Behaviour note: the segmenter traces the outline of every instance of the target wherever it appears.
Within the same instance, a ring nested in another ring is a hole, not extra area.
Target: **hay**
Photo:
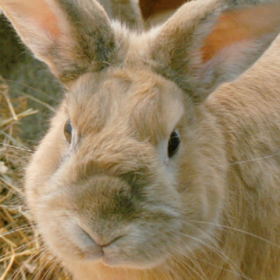
[[[11,99],[9,95],[9,88],[1,76],[0,77],[0,172],[0,280],[13,279],[24,279],[28,280],[35,279],[47,279],[51,280],[56,279],[70,279],[62,269],[57,261],[47,252],[33,223],[29,213],[24,204],[24,192],[22,185],[23,172],[31,152],[19,137],[20,133],[19,128],[19,120],[38,113],[38,111],[28,108],[29,97],[27,95],[19,97],[15,99]]]

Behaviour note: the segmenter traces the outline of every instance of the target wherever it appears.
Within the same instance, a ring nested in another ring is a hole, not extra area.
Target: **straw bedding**
[[[69,279],[60,267],[59,263],[47,252],[33,223],[31,215],[25,205],[23,183],[24,169],[37,142],[45,132],[48,125],[47,119],[53,114],[54,109],[62,94],[62,89],[49,72],[44,64],[35,60],[21,43],[4,16],[0,14],[0,280],[14,279],[19,280],[44,279],[48,280],[63,279]]]
[[[0,77],[0,171],[0,280],[13,279],[70,279],[62,270],[58,262],[46,252],[39,235],[33,223],[31,222],[32,218],[24,204],[24,191],[22,187],[23,176],[23,172],[31,152],[26,145],[20,138],[19,122],[24,118],[39,112],[28,107],[28,97],[22,96],[14,99],[9,96],[9,87],[2,77]]]

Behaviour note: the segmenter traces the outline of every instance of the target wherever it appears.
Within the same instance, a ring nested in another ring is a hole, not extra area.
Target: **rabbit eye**
[[[168,154],[169,158],[170,158],[175,155],[179,148],[180,142],[181,142],[179,134],[175,129],[175,132],[174,130],[170,136],[170,138],[168,144]]]
[[[68,119],[65,124],[64,127],[64,133],[65,137],[69,144],[70,142],[71,144],[72,132],[72,128],[71,121],[72,120]]]

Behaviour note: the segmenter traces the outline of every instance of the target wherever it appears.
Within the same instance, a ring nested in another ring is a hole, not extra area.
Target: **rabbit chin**
[[[159,258],[151,259],[147,259],[147,257],[143,255],[142,257],[140,253],[133,261],[133,256],[129,259],[126,258],[122,259],[122,255],[116,255],[108,253],[107,255],[106,251],[101,259],[102,264],[103,264],[108,267],[116,268],[120,268],[141,269],[149,269],[154,268],[160,265],[165,262],[169,255],[170,254],[162,254],[157,257]]]
[[[130,256],[128,259],[128,256],[120,254],[116,254],[112,252],[104,252],[103,254],[97,255],[92,256],[89,254],[83,258],[77,259],[75,261],[88,266],[93,266],[97,264],[101,264],[107,267],[116,268],[121,268],[140,269],[151,269],[161,265],[170,257],[169,253],[163,254],[158,255],[158,257],[153,259],[147,258],[147,256],[140,253],[134,252],[136,256]],[[66,260],[66,256],[64,256],[63,260],[66,264],[74,260],[68,255]]]

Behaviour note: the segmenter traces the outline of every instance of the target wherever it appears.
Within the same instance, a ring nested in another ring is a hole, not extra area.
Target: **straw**
[[[31,99],[29,95],[23,95],[15,99],[11,98],[9,94],[9,88],[4,79],[0,75],[0,176],[0,280],[25,280],[38,279],[51,280],[55,279],[62,280],[71,279],[60,266],[58,262],[47,252],[35,225],[31,220],[32,215],[29,212],[24,202],[24,191],[22,187],[23,171],[31,154],[31,150],[20,137],[19,122],[21,119],[29,117],[38,113],[38,111],[28,107],[28,100]],[[48,106],[50,110],[52,106]]]

